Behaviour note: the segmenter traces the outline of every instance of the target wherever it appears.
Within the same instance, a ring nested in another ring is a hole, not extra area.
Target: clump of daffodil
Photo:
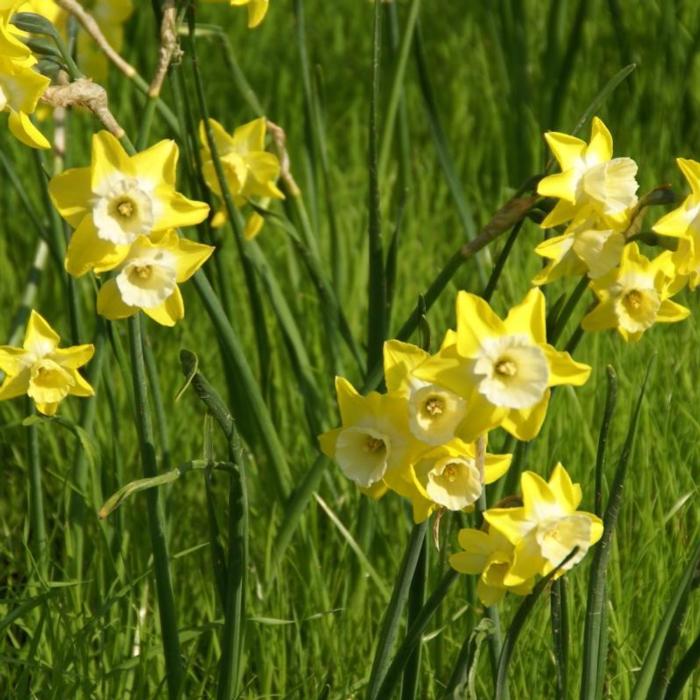
[[[225,176],[227,185],[236,206],[240,207],[249,202],[253,201],[265,207],[271,199],[283,199],[284,195],[275,184],[280,174],[280,163],[277,156],[265,150],[266,120],[262,117],[238,127],[230,135],[217,121],[210,119],[209,124],[213,132],[216,146]],[[215,169],[207,139],[203,121],[200,125],[200,137],[202,149],[202,173],[208,187],[221,199],[222,193]],[[252,239],[259,233],[264,219],[255,211],[247,221],[244,234],[247,239]],[[214,216],[212,223],[214,227],[223,226],[227,220],[226,208],[221,206]]]
[[[483,513],[491,531],[497,532],[513,545],[512,561],[503,578],[503,584],[508,587],[524,585],[537,575],[546,575],[556,568],[576,549],[576,554],[556,573],[557,577],[569,570],[584,557],[589,548],[601,538],[603,531],[603,523],[596,515],[577,510],[583,497],[579,484],[573,484],[569,475],[561,464],[557,464],[548,482],[529,470],[521,475],[522,506],[507,507],[491,508]]]
[[[688,282],[691,289],[695,289],[700,283],[700,163],[693,160],[678,158],[677,163],[691,189],[690,193],[685,199],[680,206],[664,216],[652,227],[655,232],[661,235],[679,238],[677,252],[672,256],[679,274],[688,276]]]
[[[38,411],[46,415],[54,415],[60,402],[69,395],[88,397],[94,394],[93,389],[77,370],[90,360],[94,353],[94,346],[89,344],[59,349],[59,336],[39,313],[32,311],[28,323],[22,347],[0,346],[0,368],[5,374],[5,378],[0,388],[0,400],[10,399],[26,394],[33,400]]]
[[[549,260],[548,264],[531,281],[536,285],[547,284],[564,276],[580,276],[586,274],[591,279],[597,279],[616,267],[620,261],[625,243],[625,231],[630,223],[627,217],[619,223],[609,219],[605,220],[590,209],[588,214],[585,213],[573,220],[562,235],[549,238],[538,245],[535,249],[535,253]]]
[[[133,156],[129,156],[116,138],[104,130],[92,136],[92,161],[89,167],[70,169],[54,177],[49,184],[49,191],[53,202],[61,215],[75,229],[69,241],[65,263],[67,271],[76,277],[93,270],[98,273],[116,267],[127,255],[130,247],[139,237],[200,223],[208,214],[208,204],[188,199],[176,191],[176,168],[179,151],[174,141],[165,140]]]
[[[555,198],[559,200],[554,208],[542,222],[542,228],[557,226],[572,220],[584,209],[592,209],[600,216],[619,224],[623,222],[637,201],[636,163],[631,158],[613,158],[613,146],[611,134],[599,117],[593,117],[590,143],[570,135],[557,132],[546,132],[545,138],[561,169],[560,173],[546,176],[539,182],[537,190],[539,195]]]
[[[519,595],[528,595],[533,588],[535,579],[534,575],[522,583],[506,586],[505,579],[513,563],[514,545],[494,527],[483,530],[467,528],[459,531],[458,542],[463,551],[452,554],[449,559],[452,568],[463,574],[479,575],[476,591],[480,600],[484,605],[491,606],[499,602],[508,590]]]
[[[5,8],[0,4],[0,112],[9,112],[9,130],[21,143],[34,148],[50,148],[50,143],[31,121],[29,115],[35,111],[40,98],[50,83],[49,79],[36,72],[33,67],[37,63],[30,50],[18,39],[8,22],[13,11],[13,7]]]
[[[672,252],[666,251],[651,261],[642,254],[634,241],[625,247],[619,267],[590,284],[600,303],[580,323],[585,330],[594,331],[616,328],[626,341],[636,341],[654,323],[671,323],[684,320],[690,313],[688,309],[674,302],[669,298],[685,284],[685,278],[676,272]]]
[[[360,395],[345,378],[336,377],[336,391],[342,426],[320,436],[321,450],[339,465],[345,475],[363,489],[369,489],[371,495],[380,496],[387,486],[403,495],[412,483],[410,467],[417,453],[424,448],[412,435],[409,429],[405,398],[393,393],[383,394],[372,392],[365,396]]]
[[[148,237],[141,234],[132,244],[115,270],[116,274],[101,286],[97,299],[97,312],[111,320],[121,319],[131,316],[141,310],[160,325],[171,326],[184,317],[184,304],[178,284],[185,282],[198,270],[214,251],[212,246],[196,243],[181,237],[171,230]]]
[[[246,6],[248,11],[248,28],[256,28],[263,20],[268,10],[269,4],[269,0],[204,0],[204,2],[211,4],[228,4],[233,7]]]
[[[498,317],[486,301],[472,294],[460,292],[457,298],[457,333],[449,335],[441,350],[414,370],[418,378],[447,389],[466,401],[466,412],[455,433],[464,441],[473,442],[479,435],[500,426],[520,440],[532,440],[538,433],[544,420],[552,386],[566,384],[578,386],[587,382],[591,370],[589,366],[574,361],[568,353],[557,350],[546,342],[545,298],[539,289],[531,289],[522,302],[510,310],[504,321]]]
[[[419,455],[413,466],[415,491],[407,496],[412,501],[414,521],[418,523],[424,521],[436,510],[442,508],[452,511],[468,510],[480,497],[484,484],[492,483],[501,477],[508,470],[513,455],[485,455],[483,482],[476,460],[476,447],[456,438],[445,444],[433,448]]]

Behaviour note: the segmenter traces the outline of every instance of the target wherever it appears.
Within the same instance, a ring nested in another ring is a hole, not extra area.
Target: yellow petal
[[[30,373],[28,368],[16,375],[12,376],[6,376],[3,382],[0,386],[0,400],[12,399],[26,394],[29,387]]]
[[[518,586],[524,584],[525,582],[541,572],[547,561],[540,555],[540,550],[534,532],[525,537],[516,545],[513,557],[513,562],[510,569],[503,579],[506,586]]]
[[[179,149],[175,141],[166,139],[131,157],[131,163],[139,176],[143,176],[155,182],[164,182],[174,188],[176,184],[176,177]]]
[[[568,170],[573,167],[577,160],[583,156],[586,146],[585,142],[578,138],[561,132],[546,132],[545,139],[559,165],[562,170]]]
[[[10,110],[8,125],[11,132],[20,142],[32,148],[43,149],[49,149],[51,146],[48,140],[32,122],[28,115],[23,112],[15,111]]]
[[[156,195],[160,201],[161,207],[160,215],[154,225],[154,230],[174,229],[184,227],[193,226],[205,220],[209,213],[209,207],[206,203],[189,199],[169,186],[161,186],[156,189]]]
[[[484,517],[491,527],[506,538],[511,544],[515,545],[522,540],[533,527],[533,523],[529,522],[525,516],[525,511],[523,507],[517,507],[515,508],[491,508],[484,512]]]
[[[676,161],[679,167],[686,179],[695,197],[700,197],[700,163],[694,160],[681,158],[677,158]]]
[[[335,448],[338,437],[343,428],[337,428],[321,434],[318,438],[321,450],[325,455],[332,459],[335,457]]]
[[[554,493],[559,503],[565,506],[569,513],[573,513],[578,507],[582,499],[582,493],[580,485],[573,483],[568,473],[561,463],[557,463],[551,475],[548,483],[552,492]]]
[[[576,207],[571,203],[562,199],[556,205],[540,224],[541,228],[548,228],[558,226],[567,222],[574,218],[577,212]]]
[[[690,225],[695,217],[693,210],[699,203],[694,194],[685,199],[681,206],[673,210],[662,217],[652,226],[652,230],[660,235],[679,238],[688,238],[690,235]]]
[[[372,486],[366,487],[359,487],[359,490],[365,495],[373,499],[374,500],[378,500],[388,493],[389,489],[385,482],[382,480],[375,482]]]
[[[573,244],[573,236],[567,232],[561,235],[549,238],[543,241],[535,247],[534,252],[539,255],[548,259],[559,260],[570,250]]]
[[[467,442],[473,442],[481,435],[502,425],[509,412],[508,409],[491,404],[487,399],[477,392],[473,392],[468,404],[467,414],[456,431],[460,438]]]
[[[545,418],[551,391],[547,389],[542,399],[532,407],[527,409],[511,409],[501,422],[501,427],[519,440],[524,441],[528,441],[534,439],[539,433]]]
[[[184,317],[184,304],[179,287],[175,287],[174,291],[163,303],[156,307],[148,308],[144,308],[143,312],[152,319],[161,325],[171,327]]]
[[[470,397],[474,390],[474,379],[469,367],[469,362],[458,354],[456,346],[451,345],[444,348],[414,368],[415,375],[420,379],[443,387],[464,398]]]
[[[507,330],[504,323],[493,311],[487,302],[480,297],[460,290],[457,297],[456,307],[457,325],[457,347],[461,355],[465,357],[472,357],[479,349],[483,340],[492,337],[498,337],[506,334]]]
[[[92,136],[92,157],[91,186],[93,191],[98,189],[105,179],[117,172],[134,177],[139,175],[121,144],[111,133],[103,130]]]
[[[70,237],[66,253],[65,266],[68,273],[74,276],[79,277],[93,269],[97,272],[105,271],[116,267],[128,254],[129,247],[116,245],[99,237],[93,223],[91,215],[87,215]]]
[[[525,471],[521,476],[521,487],[525,517],[535,520],[540,520],[544,518],[540,514],[551,507],[558,508],[558,501],[555,494],[552,490],[547,482],[539,475],[531,471]]]
[[[599,304],[581,320],[581,327],[587,331],[598,331],[617,327],[618,321],[613,302],[609,300]]]
[[[0,346],[0,370],[9,376],[13,376],[19,374],[25,366],[23,359],[27,356],[27,351],[22,348],[7,346]]]
[[[86,214],[92,194],[91,187],[91,170],[87,167],[67,170],[51,179],[48,186],[50,196],[54,205],[64,219],[74,228],[78,226]]]
[[[586,149],[586,158],[589,163],[594,162],[600,163],[611,160],[613,153],[613,143],[611,134],[600,118],[594,117],[592,122],[590,143]]]
[[[248,4],[248,28],[255,28],[261,23],[265,16],[268,9],[269,0],[251,0]]]
[[[56,348],[51,354],[49,358],[61,366],[67,369],[76,369],[86,364],[93,357],[95,349],[93,344],[85,344],[64,348]]]
[[[577,171],[572,169],[559,173],[550,175],[543,178],[538,184],[537,191],[541,196],[557,198],[565,201],[573,205],[576,200],[576,195],[577,187],[580,177]]]
[[[245,240],[253,240],[260,232],[264,224],[264,217],[256,212],[253,212],[246,221],[243,233]],[[216,215],[212,222],[212,226],[215,227]]]
[[[662,301],[657,313],[656,321],[670,323],[682,321],[690,315],[690,310],[682,305],[676,303],[669,299],[667,299]]]
[[[576,386],[580,386],[586,383],[591,373],[591,367],[585,364],[574,361],[568,352],[558,351],[550,345],[545,345],[543,348],[548,361],[550,372],[549,386],[555,386],[565,384]]]
[[[124,303],[115,279],[110,279],[101,286],[97,296],[96,311],[101,315],[110,320],[116,320],[129,317],[136,313],[138,309]]]
[[[546,324],[545,299],[541,290],[537,288],[531,288],[521,303],[511,308],[504,322],[509,334],[523,334],[529,336],[538,344],[546,344]]]
[[[236,128],[233,134],[232,141],[238,153],[247,153],[251,151],[264,151],[265,147],[266,121],[264,117],[260,117]]]
[[[77,370],[72,370],[71,373],[72,378],[75,383],[70,387],[69,394],[81,397],[89,397],[94,396],[95,392],[94,389]]]
[[[214,247],[192,241],[183,237],[178,237],[175,233],[177,241],[177,249],[175,262],[176,272],[176,282],[181,283],[187,281],[206,261],[215,251]]]
[[[490,585],[485,582],[480,578],[477,584],[476,592],[478,597],[482,604],[488,607],[492,607],[502,600],[506,592],[506,587],[498,587]]]
[[[501,455],[491,454],[486,454],[484,469],[484,483],[489,484],[493,483],[506,473],[510,466],[512,461],[512,454],[506,454]]]
[[[410,375],[413,371],[430,357],[429,353],[414,345],[396,340],[391,340],[384,343],[383,350],[384,373],[385,381],[388,391],[408,392]]]
[[[35,401],[35,405],[37,410],[44,415],[48,416],[52,416],[56,413],[58,408],[59,402],[54,402],[50,403],[40,402]]]
[[[24,349],[37,355],[42,356],[54,351],[58,345],[60,339],[59,335],[55,332],[44,318],[36,311],[32,309],[26,330],[23,345]]]

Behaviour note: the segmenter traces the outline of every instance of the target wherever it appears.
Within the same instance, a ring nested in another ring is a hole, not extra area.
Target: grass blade
[[[375,700],[380,697],[378,692],[389,665],[389,656],[394,643],[405,605],[409,597],[414,576],[417,572],[417,567],[422,554],[428,521],[413,527],[395,583],[389,604],[385,612],[374,658],[367,693],[367,700]]]
[[[700,635],[698,635],[679,663],[670,681],[665,695],[663,700],[677,700],[680,696],[683,689],[692,674],[700,665]]]
[[[552,585],[550,596],[551,608],[551,618],[555,657],[556,661],[556,685],[557,691],[556,698],[569,698],[568,691],[569,630],[568,601],[566,578],[562,578],[555,581]]]

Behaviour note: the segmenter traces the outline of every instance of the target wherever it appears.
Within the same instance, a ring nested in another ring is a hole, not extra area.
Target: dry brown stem
[[[159,51],[159,60],[156,72],[150,85],[148,93],[149,97],[154,98],[159,96],[169,67],[172,61],[180,59],[182,53],[179,47],[177,29],[177,15],[176,11],[175,0],[166,0],[163,7],[163,13],[160,33],[161,41]]]
[[[280,177],[284,180],[288,190],[295,197],[299,196],[301,192],[294,179],[291,173],[291,165],[288,153],[286,147],[286,135],[284,129],[270,120],[266,119],[266,124],[274,142],[280,162]]]

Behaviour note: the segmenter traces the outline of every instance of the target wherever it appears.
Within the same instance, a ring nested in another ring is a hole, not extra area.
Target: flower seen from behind
[[[207,3],[214,4],[228,4],[232,7],[246,6],[248,11],[248,28],[256,28],[264,19],[269,6],[269,0],[203,0]]]
[[[0,368],[5,374],[5,378],[0,388],[0,400],[10,399],[26,394],[33,400],[38,411],[46,415],[54,415],[60,402],[69,395],[88,397],[94,395],[94,390],[77,370],[91,359],[94,353],[94,346],[89,344],[63,348],[59,348],[59,336],[38,312],[32,310],[28,323],[22,347],[0,346]]]

